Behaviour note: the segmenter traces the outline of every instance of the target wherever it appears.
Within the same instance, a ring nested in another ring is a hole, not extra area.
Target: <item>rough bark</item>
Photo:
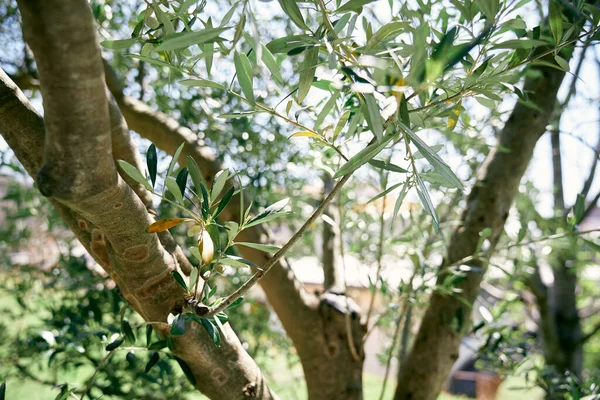
[[[19,2],[26,39],[34,52],[39,72],[46,124],[35,113],[22,94],[2,72],[0,90],[0,130],[16,155],[32,175],[37,171],[39,188],[57,207],[83,244],[118,284],[123,296],[145,320],[153,322],[160,334],[168,333],[167,314],[181,306],[183,293],[170,275],[171,270],[179,268],[176,257],[166,251],[156,235],[145,233],[145,228],[153,221],[141,200],[119,176],[113,162],[111,121],[103,76],[103,69],[89,5],[84,1],[24,1]],[[191,325],[185,335],[174,340],[173,353],[186,361],[195,375],[198,389],[214,399],[244,399],[252,396],[263,399],[277,398],[270,392],[257,366],[244,350],[234,333],[227,327],[228,338],[219,349],[213,344],[204,330]]]
[[[365,327],[361,324],[357,307],[346,310],[346,296],[330,293],[316,294],[307,292],[291,270],[284,258],[261,279],[261,285],[269,301],[295,346],[302,363],[310,400],[349,399],[362,399],[362,372],[363,358],[355,360],[348,345],[348,332],[346,328],[346,315],[350,313],[352,334],[356,348],[361,348],[360,338],[364,335]],[[191,155],[198,163],[206,179],[209,183],[216,173],[222,168],[212,150],[200,144],[194,132],[163,113],[153,110],[143,102],[124,94],[118,79],[110,67],[105,64],[107,83],[117,101],[129,127],[171,155],[182,142],[186,143],[179,161],[184,164],[186,155]],[[257,225],[242,232],[236,240],[249,242],[272,243],[272,235],[266,227]],[[270,257],[267,253],[241,246],[238,251],[246,258],[258,265],[264,265]],[[239,198],[235,196],[221,216],[224,220],[239,221]]]
[[[545,131],[555,104],[557,92],[565,75],[562,71],[541,67],[538,75],[526,77],[524,90],[539,108],[533,109],[518,102],[500,134],[498,146],[491,151],[478,173],[476,182],[467,199],[466,208],[462,213],[461,222],[451,237],[438,281],[442,282],[448,274],[446,267],[474,254],[480,237],[479,233],[486,228],[491,228],[489,256],[499,239],[520,181],[527,167],[537,141]],[[433,400],[437,397],[457,357],[461,340],[468,330],[472,305],[478,295],[483,273],[469,272],[465,280],[459,284],[461,299],[434,291],[410,353],[405,363],[400,369],[395,400]],[[487,266],[485,260],[476,260],[473,264],[485,270]]]

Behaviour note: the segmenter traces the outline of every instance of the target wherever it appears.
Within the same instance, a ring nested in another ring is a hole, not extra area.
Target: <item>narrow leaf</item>
[[[225,185],[227,180],[229,176],[229,174],[227,170],[221,170],[215,175],[211,191],[211,197],[213,200],[217,198],[220,194]]]
[[[210,320],[203,318],[200,319],[202,325],[206,330],[211,338],[214,344],[218,347],[220,347],[221,342],[219,332]]]
[[[176,179],[171,176],[167,176],[165,180],[165,184],[167,187],[168,191],[172,193],[176,200],[181,204],[183,204],[183,197],[178,185]]]
[[[150,357],[147,363],[146,364],[144,371],[146,373],[148,373],[155,364],[159,361],[160,357],[159,353],[157,352],[153,352]]]
[[[229,255],[221,259],[221,264],[228,265],[235,267],[243,267],[248,266],[253,272],[262,271],[264,270],[254,263],[248,260],[237,256]]]
[[[288,139],[295,137],[310,137],[318,139],[323,140],[323,139],[320,135],[315,132],[307,131],[300,131],[302,132],[297,132],[291,135]]]
[[[157,162],[158,164],[156,146],[153,144],[151,144],[148,149],[146,153],[146,158],[148,170],[152,184],[153,188],[155,185],[157,173]]]
[[[149,345],[151,342],[153,328],[151,324],[147,324],[146,327],[146,346],[150,346]]]
[[[215,218],[223,211],[230,201],[235,191],[235,189],[232,185],[228,190],[220,201],[216,211],[213,216],[213,218]]]
[[[192,221],[191,219],[181,218],[170,218],[166,219],[162,219],[155,222],[150,225],[146,230],[148,233],[152,233],[161,232],[171,228],[180,224],[187,221]]]
[[[208,87],[217,89],[226,90],[226,87],[221,84],[218,83],[213,81],[202,79],[187,79],[179,81],[179,83],[187,86],[196,87],[196,86],[201,87]]]
[[[336,13],[351,12],[355,12],[359,14],[362,12],[362,8],[367,4],[368,4],[373,2],[377,0],[350,0],[344,4],[336,10]]]
[[[391,163],[387,163],[381,160],[371,160],[370,159],[369,164],[377,168],[378,168],[392,172],[404,173],[408,173],[408,170],[405,169],[401,167]]]
[[[559,44],[562,38],[563,34],[563,22],[561,5],[558,0],[549,0],[549,15],[548,17],[551,30],[556,46]]]
[[[127,319],[123,319],[121,322],[121,331],[124,335],[128,342],[132,344],[133,345],[136,341],[136,337],[130,324]]]
[[[189,291],[187,285],[183,276],[179,271],[175,270],[173,271],[171,271],[171,273],[179,285],[187,292]]]
[[[127,162],[123,160],[117,160],[119,165],[124,172],[137,182],[143,185],[147,190],[152,191],[153,188],[146,178],[142,174],[137,168]]]
[[[336,179],[353,172],[371,160],[385,148],[393,138],[396,133],[392,132],[385,135],[380,143],[373,143],[369,145],[348,160],[335,174],[332,178]]]
[[[423,181],[418,174],[414,174],[416,175],[417,187],[416,185],[417,192],[425,211],[432,217],[435,230],[439,233],[439,219],[437,213],[427,190]]]
[[[157,51],[167,51],[183,49],[196,44],[202,44],[208,42],[214,42],[220,34],[230,27],[221,27],[219,28],[213,28],[190,32],[189,31],[185,32],[173,33],[165,36],[161,44],[154,49]]]
[[[462,190],[463,186],[460,180],[456,176],[450,167],[419,137],[411,130],[399,121],[397,122],[400,126],[408,135],[412,141],[437,172],[441,175],[451,184],[455,187]]]
[[[273,254],[280,250],[279,246],[272,245],[268,245],[256,243],[242,242],[235,242],[235,245],[238,245],[247,247]]]
[[[286,207],[289,202],[290,198],[285,198],[275,203],[268,207],[249,221],[249,223],[244,226],[246,228],[257,224],[262,222],[267,218],[278,214]]]
[[[193,372],[189,366],[183,360],[178,357],[174,357],[178,363],[184,374],[192,386],[196,387],[196,379]]]
[[[253,107],[255,106],[254,94],[253,90],[252,69],[250,62],[247,56],[243,53],[239,53],[236,51],[234,55],[234,63],[238,81],[246,98]]]
[[[368,204],[386,195],[400,186],[405,184],[405,182],[401,182],[396,184],[395,184],[388,188],[382,192],[378,194],[366,202]]]
[[[240,297],[231,303],[227,308],[228,309],[230,309],[239,306],[243,301],[243,297]]]
[[[176,178],[176,182],[179,188],[182,195],[183,196],[185,195],[185,191],[187,183],[188,172],[188,168],[184,166],[179,172]]]
[[[278,0],[280,5],[283,10],[298,27],[304,30],[308,30],[309,29],[306,24],[299,8],[297,4],[296,5],[296,0]]]
[[[166,177],[171,176],[171,172],[172,173],[182,151],[184,146],[185,146],[185,142],[184,142],[180,144],[180,145],[176,150],[170,162],[169,166],[167,170]]]
[[[179,314],[175,320],[173,322],[171,327],[170,334],[172,336],[181,336],[185,334],[186,328],[185,324],[185,320],[182,314]]]
[[[297,101],[300,105],[308,93],[312,85],[313,79],[315,75],[316,69],[316,65],[318,62],[318,56],[319,50],[318,45],[307,50],[303,63],[301,65],[301,69],[297,97]]]
[[[401,191],[400,192],[395,204],[394,209],[392,220],[390,225],[391,229],[393,229],[395,220],[399,212],[401,206],[408,192],[409,185],[409,181],[407,180],[404,185]]]
[[[126,49],[130,47],[137,42],[137,38],[131,38],[129,39],[118,40],[108,41],[104,41],[100,42],[100,45],[105,48],[108,49],[117,51]]]
[[[206,186],[206,181],[199,168],[195,160],[189,155],[186,160],[187,167],[192,180],[193,186],[194,184],[196,194],[200,194],[201,190],[200,188],[202,185]]]
[[[582,219],[584,215],[585,211],[585,201],[584,197],[580,194],[578,194],[576,200],[575,204],[573,207],[573,214],[575,218],[575,224],[578,224]]]
[[[383,126],[379,106],[373,94],[365,94],[364,96],[367,108],[368,114],[367,113],[368,118],[367,121],[371,130],[378,141],[381,141],[383,134]]]
[[[105,350],[108,351],[112,351],[118,348],[124,341],[123,337],[112,342],[106,346]]]

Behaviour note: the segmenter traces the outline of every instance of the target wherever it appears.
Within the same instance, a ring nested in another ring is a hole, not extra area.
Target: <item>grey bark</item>
[[[2,72],[0,90],[0,130],[18,158],[32,175],[38,171],[38,183],[41,190],[57,208],[87,249],[117,283],[124,297],[145,320],[151,322],[159,333],[165,335],[168,331],[167,314],[181,307],[183,292],[170,275],[170,271],[180,268],[176,257],[166,251],[156,234],[145,234],[145,229],[153,220],[142,201],[118,175],[113,159],[113,145],[111,119],[105,91],[104,74],[90,9],[86,1],[24,1],[19,2],[23,20],[25,37],[34,52],[39,71],[46,123],[35,113],[22,94]],[[174,352],[190,366],[197,380],[197,387],[211,398],[222,399],[248,398],[248,392],[261,399],[277,398],[269,390],[257,366],[244,350],[234,333],[227,326],[228,336],[221,348],[217,348],[202,329],[190,327],[184,336],[175,339]]]
[[[545,131],[555,104],[557,92],[564,77],[564,72],[540,66],[538,76],[528,76],[525,81],[524,90],[539,109],[532,109],[520,103],[516,105],[500,134],[498,146],[491,151],[478,173],[476,182],[467,199],[466,208],[462,213],[461,222],[450,239],[438,282],[442,282],[447,275],[447,267],[466,257],[474,255],[479,239],[479,233],[486,228],[491,228],[489,255],[498,242],[520,181],[527,167],[537,141]],[[395,396],[395,400],[434,400],[440,392],[448,374],[457,357],[461,339],[468,332],[472,305],[478,295],[483,273],[469,272],[466,279],[458,285],[463,300],[434,291],[410,353],[400,371]],[[487,265],[485,260],[477,260],[474,264],[486,270]]]

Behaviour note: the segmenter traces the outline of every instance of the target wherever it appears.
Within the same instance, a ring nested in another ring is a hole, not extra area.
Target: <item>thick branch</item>
[[[474,253],[477,247],[481,230],[491,228],[490,253],[499,240],[506,219],[521,178],[525,171],[537,141],[545,131],[556,101],[556,95],[564,77],[564,72],[542,67],[539,77],[527,77],[524,88],[538,108],[532,109],[518,102],[500,135],[498,147],[491,151],[486,161],[480,169],[477,180],[467,200],[467,206],[462,215],[462,222],[450,239],[444,265],[449,265]],[[449,296],[436,291],[432,295],[429,307],[424,317],[412,350],[401,369],[395,399],[413,399],[432,400],[437,397],[448,374],[458,355],[458,350],[462,337],[468,330],[472,305],[479,292],[479,285],[483,275],[477,272],[470,272],[458,286],[462,300],[455,296]],[[442,283],[447,274],[443,267],[437,282]],[[485,269],[485,261],[473,263]]]
[[[246,247],[238,248],[243,257],[260,266],[272,265],[269,273],[260,278],[260,283],[270,303],[293,342],[302,361],[309,392],[310,399],[328,399],[339,395],[340,391],[348,388],[347,399],[362,397],[360,384],[361,380],[362,360],[355,361],[350,353],[346,344],[346,334],[345,315],[349,310],[342,311],[333,307],[327,298],[308,293],[297,279],[284,258],[279,259],[275,264],[269,264],[273,259],[267,253]],[[186,155],[191,155],[199,165],[208,183],[221,168],[213,152],[208,148],[199,144],[196,134],[163,113],[153,110],[143,102],[123,94],[121,86],[113,70],[105,63],[107,84],[115,97],[130,128],[134,130],[163,150],[172,154],[182,142],[186,143],[179,161],[184,164]],[[271,243],[272,235],[265,226],[257,225],[243,231],[237,236],[236,241]],[[226,220],[239,221],[239,197],[235,196],[220,217]],[[363,334],[360,318],[352,318],[353,338],[360,338]],[[338,378],[333,382],[332,369],[337,369],[335,374]],[[256,275],[253,283],[259,279]]]
[[[79,219],[67,220],[98,262],[108,271],[119,286],[125,299],[148,321],[166,321],[167,314],[181,306],[183,293],[169,273],[178,267],[172,256],[165,251],[155,234],[145,234],[145,229],[152,220],[139,198],[118,176],[112,158],[110,120],[103,79],[103,71],[89,7],[86,1],[66,1],[20,1],[24,30],[36,56],[47,120],[45,146],[40,141],[31,147],[17,147],[25,143],[14,136],[40,127],[28,140],[32,142],[44,138],[43,126],[13,85],[3,79],[2,97],[11,99],[1,107],[24,114],[23,120],[13,115],[0,117],[2,133],[18,158],[31,166],[40,165],[44,147],[44,165],[40,180],[43,191],[54,202],[60,202],[60,208]],[[220,349],[214,346],[204,330],[191,327],[184,337],[175,338],[174,352],[190,366],[202,391],[212,398],[245,398],[250,388],[259,398],[273,398],[259,370],[244,350],[230,328],[226,327],[228,338]],[[22,126],[27,119],[35,121],[31,126]]]

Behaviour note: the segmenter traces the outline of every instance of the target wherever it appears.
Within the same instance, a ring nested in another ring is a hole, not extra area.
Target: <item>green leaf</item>
[[[236,1],[232,6],[228,12],[226,13],[221,22],[220,25],[222,27],[227,24],[228,24],[232,17],[239,3],[239,1]]]
[[[130,324],[127,319],[123,319],[121,322],[121,331],[124,335],[127,341],[133,345],[136,341],[136,337]]]
[[[244,298],[242,296],[231,303],[226,309],[229,309],[234,308],[240,305],[242,302]]]
[[[527,39],[514,39],[512,40],[508,40],[493,46],[491,49],[500,49],[504,48],[513,49],[531,49],[536,47],[549,45],[547,43],[541,40]]]
[[[175,359],[178,363],[184,374],[192,386],[196,387],[196,379],[193,372],[189,366],[183,360],[178,357],[174,356]]]
[[[439,219],[437,213],[427,190],[423,181],[420,177],[419,174],[415,174],[417,183],[416,190],[417,188],[417,193],[420,199],[425,211],[432,217],[435,230],[439,233]]]
[[[346,175],[352,173],[363,165],[370,161],[386,147],[396,134],[396,132],[390,132],[384,136],[380,143],[373,143],[369,145],[348,160],[335,174],[332,178],[336,179]]]
[[[127,162],[123,160],[117,160],[118,164],[124,172],[137,182],[143,185],[147,190],[152,191],[153,188],[146,178],[142,174],[137,168]]]
[[[263,62],[267,68],[271,73],[273,77],[279,84],[284,84],[284,82],[280,70],[279,66],[275,58],[269,49],[265,45],[261,45],[262,47],[262,54],[261,58]]]
[[[177,182],[176,179],[171,176],[167,176],[165,180],[165,184],[167,187],[168,191],[172,193],[175,198],[180,204],[184,203],[182,194],[180,190]]]
[[[147,363],[146,364],[144,371],[146,373],[148,373],[155,364],[159,361],[160,357],[159,353],[157,352],[152,352],[152,353]]]
[[[263,269],[252,262],[244,258],[232,255],[228,255],[222,258],[220,262],[221,264],[239,268],[242,267],[250,267],[252,271],[256,272],[257,271],[263,271]]]
[[[315,75],[316,70],[316,66],[318,62],[319,47],[315,46],[307,50],[305,56],[303,63],[301,65],[301,69],[298,88],[297,97],[297,101],[300,105],[308,93],[312,85],[313,79]]]
[[[169,346],[168,345],[167,340],[161,340],[154,343],[153,343],[147,348],[152,351],[157,351],[165,348]]]
[[[160,45],[155,48],[156,51],[167,51],[183,49],[196,44],[202,44],[208,42],[214,42],[220,34],[230,27],[220,27],[218,28],[213,28],[190,32],[190,31],[169,34],[164,37]]]
[[[226,90],[226,87],[221,84],[218,83],[213,81],[202,79],[185,79],[178,82],[181,84],[192,87],[208,87],[217,89]]]
[[[258,243],[240,242],[235,242],[235,245],[238,245],[247,247],[255,249],[266,252],[272,254],[276,253],[280,250],[280,246],[271,245],[267,245]]]
[[[227,170],[221,170],[215,175],[211,191],[211,197],[213,200],[217,198],[220,194],[225,185],[227,180],[229,176],[229,174]]]
[[[380,160],[374,160],[374,159],[369,161],[369,164],[377,168],[385,170],[392,172],[403,173],[408,173],[408,170],[394,164]]]
[[[583,242],[588,246],[589,246],[591,250],[595,251],[596,253],[600,253],[600,244],[597,243],[593,241],[583,238],[582,237]]]
[[[355,12],[359,14],[361,13],[364,6],[377,0],[350,0],[341,6],[335,11],[336,13],[351,12]]]
[[[148,346],[151,342],[153,328],[151,324],[147,324],[146,327],[146,346]]]
[[[205,55],[205,64],[207,73],[210,77],[214,56],[214,43],[206,43],[202,45],[203,51],[203,55]],[[212,19],[213,18],[209,17],[205,25],[206,28],[211,29],[213,28]]]
[[[449,166],[423,141],[413,132],[401,122],[397,121],[401,128],[405,131],[412,141],[423,155],[438,173],[444,177],[450,184],[457,188],[462,190],[463,186],[460,180],[456,176]]]
[[[179,314],[172,323],[170,333],[171,336],[181,336],[185,334],[186,328],[185,323],[185,319],[183,316],[183,314]]]
[[[310,30],[306,24],[299,8],[295,0],[278,0],[280,5],[283,10],[298,27],[304,30]]]
[[[166,35],[173,34],[175,31],[174,27],[169,17],[161,8],[159,4],[156,4],[152,7],[160,23],[163,25],[164,31]]]
[[[104,41],[100,42],[100,45],[105,48],[108,49],[117,51],[126,49],[130,47],[135,43],[137,42],[137,38],[132,38],[128,39],[108,41]]]
[[[221,342],[220,335],[218,331],[214,325],[210,320],[203,318],[201,318],[200,321],[202,325],[206,330],[211,338],[214,344],[218,347],[220,347]]]
[[[171,175],[182,151],[184,146],[185,146],[185,142],[184,142],[180,144],[180,145],[176,150],[172,158],[168,167],[166,175],[167,177]]]
[[[249,111],[237,113],[232,113],[222,114],[218,115],[218,118],[229,119],[234,119],[247,117],[261,113],[264,111],[257,110],[253,110],[255,111]]]
[[[395,221],[396,218],[399,212],[401,206],[408,192],[409,185],[409,181],[407,180],[399,194],[399,195],[395,203],[393,215],[390,228],[393,229]]]
[[[205,219],[208,217],[210,208],[210,200],[206,187],[203,185],[200,186],[202,197],[202,207],[201,205],[203,217]]]
[[[247,224],[244,225],[244,229],[267,221],[276,217],[280,215],[282,210],[286,207],[289,202],[290,198],[285,198],[275,203],[268,207],[250,220]]]
[[[192,268],[192,271],[190,272],[189,281],[189,285],[192,289],[196,283],[197,280],[199,275],[199,268]],[[193,247],[197,250],[199,249],[197,247]],[[197,258],[200,259],[200,257]]]
[[[556,45],[560,44],[563,34],[563,23],[562,8],[560,2],[557,0],[549,0],[549,22],[552,34]]]
[[[146,158],[148,170],[153,188],[154,188],[156,180],[157,172],[157,152],[155,144],[151,144],[148,149],[146,153]]]
[[[405,184],[405,182],[401,182],[396,184],[395,184],[388,188],[382,192],[373,197],[369,200],[367,201],[367,205],[368,204],[386,195],[400,186]]]
[[[112,342],[106,346],[105,350],[110,352],[118,348],[124,341],[123,337],[118,339]]]
[[[574,223],[574,225],[579,224],[583,218],[585,213],[585,201],[584,197],[580,194],[578,194],[576,200],[576,201],[573,207]]]
[[[238,81],[246,98],[253,107],[255,106],[255,102],[253,88],[252,72],[252,68],[247,56],[243,53],[239,53],[236,51],[234,55],[234,63]]]
[[[322,109],[317,116],[316,120],[315,121],[314,129],[316,130],[320,127],[324,120],[326,116],[330,114],[331,111],[335,105],[337,99],[341,91],[337,91],[332,94],[332,95],[330,99],[326,102]]]
[[[335,127],[334,131],[333,140],[331,141],[335,141],[340,134],[347,122],[352,112],[348,110],[343,113]]]
[[[5,400],[6,392],[6,381],[4,381],[0,386],[0,400]]]
[[[403,32],[408,30],[410,27],[410,23],[406,21],[394,21],[384,25],[376,32],[373,35],[367,42],[364,47],[360,49],[363,52],[368,53],[372,53],[373,51],[385,46],[386,43],[394,39]]]
[[[176,178],[176,182],[178,187],[179,187],[182,197],[185,195],[185,191],[187,183],[188,173],[188,168],[184,166],[179,172]]]
[[[210,237],[213,242],[215,253],[219,252],[221,248],[220,237],[220,233],[218,228],[216,224],[209,224],[205,226],[206,231],[208,232]]]
[[[184,276],[178,271],[174,270],[175,271],[171,271],[171,273],[179,285],[187,292],[189,291],[187,286],[185,280]]]
[[[400,120],[408,127],[410,127],[410,116],[408,108],[408,103],[404,95],[402,95],[400,101],[399,108],[399,112]]]
[[[187,167],[192,180],[193,186],[194,184],[196,194],[200,194],[201,190],[200,188],[202,185],[207,186],[205,179],[200,170],[195,160],[189,155],[186,160]]]
[[[235,191],[235,187],[231,186],[220,201],[216,211],[213,216],[213,218],[215,218],[223,211],[230,201]]]
[[[383,125],[379,107],[375,98],[372,94],[365,94],[364,96],[368,112],[367,117],[367,121],[371,130],[378,141],[381,141],[383,134]]]
[[[555,54],[554,59],[561,69],[566,72],[569,72],[570,68],[569,67],[569,63],[562,57],[558,55],[556,55]]]
[[[312,47],[319,44],[320,42],[312,36],[306,35],[291,35],[272,40],[265,46],[274,54],[283,53],[287,53],[293,50],[305,47]]]

